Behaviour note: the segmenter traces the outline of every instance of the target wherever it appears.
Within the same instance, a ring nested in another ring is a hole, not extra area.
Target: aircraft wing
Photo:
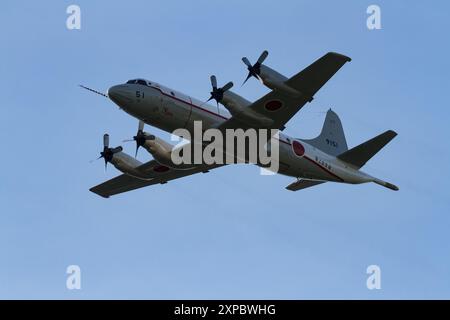
[[[90,191],[106,198],[121,193],[148,186],[156,184],[162,184],[172,180],[187,176],[201,172],[206,172],[209,170],[222,166],[223,165],[200,165],[191,169],[183,170],[172,169],[161,165],[156,160],[152,160],[140,166],[139,169],[144,172],[149,176],[149,180],[144,180],[125,174],[120,175],[96,186],[91,188]]]
[[[262,115],[273,120],[273,124],[268,129],[278,129],[283,130],[285,125],[307,102],[311,102],[314,96],[321,87],[347,62],[352,61],[348,56],[332,52],[329,52],[317,60],[309,66],[286,81],[285,84],[301,93],[299,96],[293,96],[280,90],[273,90],[249,106],[248,107]],[[226,129],[249,128],[243,123],[233,117],[221,124],[219,128]]]

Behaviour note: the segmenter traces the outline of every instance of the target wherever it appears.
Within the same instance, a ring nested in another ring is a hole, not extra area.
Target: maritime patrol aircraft
[[[156,184],[163,184],[169,181],[199,173],[205,173],[224,164],[199,164],[182,167],[173,163],[170,156],[174,146],[160,138],[144,131],[145,123],[171,133],[181,127],[193,132],[194,121],[201,121],[204,128],[235,129],[275,129],[280,131],[277,137],[279,144],[279,164],[278,173],[295,178],[294,182],[287,186],[287,190],[296,191],[327,182],[332,182],[356,184],[372,182],[393,190],[398,190],[397,186],[372,176],[360,170],[372,157],[397,135],[394,131],[389,130],[353,148],[348,148],[341,122],[337,114],[330,109],[327,113],[321,133],[316,138],[307,140],[291,137],[282,133],[287,122],[307,103],[312,101],[315,94],[344,64],[351,61],[349,57],[333,52],[329,52],[289,79],[263,63],[268,56],[268,52],[264,51],[253,65],[245,56],[242,60],[247,67],[248,73],[244,83],[251,78],[256,78],[271,91],[256,101],[251,102],[231,91],[232,81],[218,88],[216,76],[211,76],[212,91],[210,99],[222,104],[226,109],[221,111],[214,106],[153,81],[142,79],[135,79],[110,87],[106,94],[81,85],[81,87],[109,98],[124,111],[139,120],[138,131],[131,141],[136,141],[136,155],[139,147],[144,147],[154,158],[143,164],[134,157],[124,153],[121,146],[113,148],[109,146],[109,135],[105,134],[103,138],[104,146],[99,158],[115,166],[123,174],[93,187],[89,190],[105,198],[113,195]]]

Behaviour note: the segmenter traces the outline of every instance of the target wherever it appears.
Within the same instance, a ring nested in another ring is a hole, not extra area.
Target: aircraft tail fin
[[[333,111],[330,108],[327,113],[323,127],[321,132],[319,136],[313,139],[306,140],[305,138],[301,140],[319,149],[324,152],[333,156],[336,156],[348,150],[347,144],[342,124],[337,114]]]
[[[339,155],[336,157],[341,160],[357,167],[358,169],[365,165],[368,160],[369,160],[397,135],[397,133],[391,130],[385,132]],[[378,183],[384,186],[388,187],[386,184]]]

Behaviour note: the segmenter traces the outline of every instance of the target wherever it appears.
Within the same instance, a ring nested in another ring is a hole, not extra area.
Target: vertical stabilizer
[[[348,150],[347,144],[342,124],[337,114],[330,109],[329,109],[327,113],[323,127],[321,132],[319,136],[313,139],[306,140],[305,138],[301,140],[319,149],[324,152],[333,156],[336,156]]]

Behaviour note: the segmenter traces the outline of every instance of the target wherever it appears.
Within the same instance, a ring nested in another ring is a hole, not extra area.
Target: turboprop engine
[[[239,95],[229,90],[233,87],[233,82],[228,82],[227,84],[220,88],[217,87],[217,79],[213,74],[210,79],[211,81],[212,89],[210,98],[207,101],[214,99],[217,103],[221,103],[224,107],[228,109],[233,116],[238,119],[247,124],[259,127],[269,127],[273,122],[273,120],[258,113],[247,107],[252,103]]]
[[[291,96],[296,97],[300,96],[302,92],[300,92],[286,84],[288,78],[269,67],[261,63],[268,57],[268,52],[266,49],[260,56],[255,64],[251,64],[247,57],[243,57],[242,60],[247,67],[248,73],[247,77],[243,83],[244,85],[250,77],[254,77],[267,87],[273,90],[278,90],[283,92]]]
[[[137,168],[143,164],[127,154],[121,151],[124,149],[120,146],[113,148],[109,148],[109,135],[104,133],[103,139],[103,143],[104,147],[102,152],[100,152],[100,157],[97,159],[103,158],[105,162],[105,171],[107,168],[107,164],[109,163],[113,164],[115,168],[124,173],[131,176],[141,179],[146,180],[148,179],[145,174]]]
[[[143,147],[146,151],[150,153],[156,161],[162,165],[172,168],[177,169],[188,169],[193,167],[192,165],[184,164],[178,165],[174,164],[171,158],[172,151],[174,147],[173,145],[154,135],[148,133],[144,131],[144,122],[140,121],[138,126],[138,130],[136,134],[132,139],[124,140],[124,142],[135,141],[136,143],[136,147],[135,158],[137,154],[140,147]]]

